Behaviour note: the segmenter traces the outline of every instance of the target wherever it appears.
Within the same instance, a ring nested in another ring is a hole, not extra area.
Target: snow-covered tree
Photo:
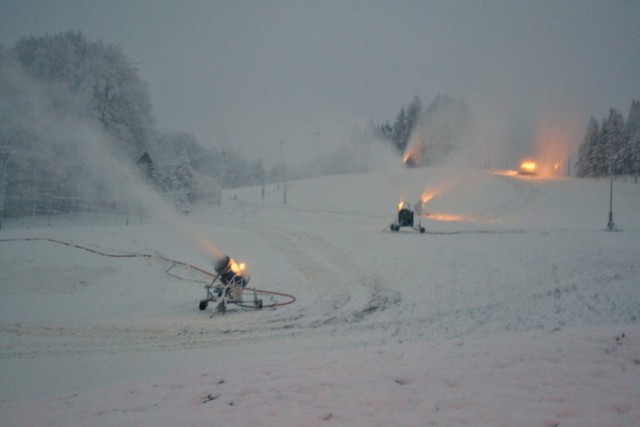
[[[636,175],[640,174],[640,101],[634,100],[631,104],[625,129],[625,134],[626,142],[622,162],[625,169],[626,173],[632,173]]]
[[[412,129],[409,128],[409,121],[406,114],[404,107],[400,111],[393,126],[392,141],[397,148],[400,153],[404,152]]]
[[[117,46],[104,44],[100,42],[89,42],[80,32],[67,32],[49,36],[23,38],[17,42],[13,50],[16,58],[30,77],[44,88],[51,108],[59,114],[71,115],[96,121],[114,140],[125,153],[131,157],[148,149],[154,123],[149,93],[145,83],[139,78],[137,70]]]
[[[579,146],[577,165],[577,176],[582,177],[586,176],[599,177],[608,175],[612,157],[614,161],[614,174],[636,174],[640,172],[640,101],[632,101],[626,123],[621,113],[612,107],[599,129],[596,121],[592,116],[587,127],[583,143]]]
[[[148,91],[132,65],[119,48],[98,42],[89,42],[80,32],[69,32],[50,36],[22,38],[11,50],[0,50],[0,145],[7,145],[14,154],[8,163],[7,212],[11,215],[39,212],[41,206],[57,210],[75,209],[79,197],[85,199],[84,205],[107,205],[97,200],[86,202],[104,196],[107,187],[95,173],[96,167],[87,163],[91,144],[99,141],[101,146],[133,163],[146,151],[153,139],[153,118]],[[86,129],[103,129],[88,136]]]
[[[578,158],[576,162],[577,177],[595,176],[598,168],[596,161],[600,156],[597,152],[603,151],[600,142],[600,131],[598,121],[592,116],[588,124],[584,139],[578,150]]]
[[[469,134],[473,127],[472,113],[464,100],[456,99],[448,95],[438,94],[425,110],[419,98],[416,95],[406,109],[402,108],[392,127],[387,123],[380,126],[371,125],[376,135],[383,140],[390,141],[404,158],[405,164],[412,166],[432,165],[448,156],[458,148],[469,148],[464,146],[470,142]]]
[[[414,96],[413,100],[406,108],[402,107],[393,125],[385,124],[378,126],[372,125],[375,131],[376,135],[384,140],[389,141],[398,151],[402,155],[405,151],[411,135],[419,121],[422,113],[422,104],[418,96]]]
[[[408,149],[412,156],[413,166],[433,165],[445,160],[455,151],[465,147],[471,139],[469,135],[473,123],[471,111],[464,100],[454,98],[450,96],[438,94],[425,110],[413,134],[412,139],[409,143]]]
[[[621,167],[621,162],[625,143],[624,128],[624,119],[621,113],[611,107],[608,118],[602,122],[601,135],[605,158],[603,162],[604,165],[608,165],[611,158],[615,157],[613,174],[618,174],[622,172]]]
[[[195,201],[194,186],[194,172],[190,160],[187,155],[184,153],[179,156],[175,170],[172,176],[174,198],[178,206],[183,206]]]

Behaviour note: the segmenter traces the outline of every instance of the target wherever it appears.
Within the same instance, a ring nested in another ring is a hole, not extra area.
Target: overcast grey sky
[[[347,139],[353,128],[363,128],[370,119],[377,123],[394,120],[400,109],[416,95],[427,105],[438,92],[465,99],[475,113],[481,115],[487,129],[485,138],[519,146],[534,138],[537,123],[545,116],[579,124],[581,136],[590,115],[602,120],[612,106],[626,115],[632,99],[640,99],[640,2],[635,0],[533,1],[320,1],[70,0],[0,0],[0,42],[9,48],[22,36],[51,34],[80,29],[88,39],[118,45],[137,66],[141,77],[149,86],[159,129],[193,132],[203,145],[231,144],[250,158],[264,158],[267,167],[276,160],[280,139],[291,162],[299,162],[308,155],[324,151],[326,147]]]

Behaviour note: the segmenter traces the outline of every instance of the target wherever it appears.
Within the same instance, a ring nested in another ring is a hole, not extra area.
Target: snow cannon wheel
[[[419,230],[420,233],[425,233],[425,229],[424,227],[420,227]]]
[[[263,307],[263,303],[262,299],[260,299],[256,301],[256,305],[257,309],[262,309]]]
[[[391,231],[397,232],[399,230],[399,226],[395,225],[396,224],[391,224],[390,227]]]
[[[201,300],[199,304],[199,308],[201,311],[206,310],[206,309],[208,305],[208,300],[204,299],[205,300]]]

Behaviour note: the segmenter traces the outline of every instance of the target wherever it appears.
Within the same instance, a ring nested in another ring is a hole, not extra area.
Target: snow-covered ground
[[[505,175],[495,172],[422,168],[330,177],[266,186],[227,191],[220,207],[201,206],[180,217],[131,219],[83,216],[24,221],[6,220],[0,235],[0,426],[202,426],[319,426],[640,426],[640,184],[618,179],[614,184],[614,219],[618,232],[606,231],[609,206],[609,180],[546,179]],[[207,276],[172,259],[209,271],[218,250],[248,264],[252,287],[295,295],[295,304],[258,311],[231,306],[225,315],[197,310]],[[404,228],[396,234],[389,231],[397,203],[403,198],[413,204],[425,191],[436,195],[427,205],[430,215],[421,219],[425,235]]]

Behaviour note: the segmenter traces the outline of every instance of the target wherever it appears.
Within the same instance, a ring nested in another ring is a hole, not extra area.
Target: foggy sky
[[[398,113],[417,94],[426,106],[439,92],[464,99],[482,120],[487,147],[512,147],[515,152],[524,151],[533,140],[538,124],[544,117],[577,126],[576,149],[590,116],[603,119],[611,106],[626,115],[632,99],[640,99],[640,2],[631,0],[607,1],[287,1],[61,0],[0,0],[0,42],[8,49],[21,37],[80,30],[89,40],[118,45],[139,69],[140,77],[148,83],[159,130],[193,132],[203,145],[231,145],[250,159],[263,158],[267,167],[277,160],[281,141],[286,162],[301,163],[348,139],[353,128],[364,128],[368,122],[393,122]]]

